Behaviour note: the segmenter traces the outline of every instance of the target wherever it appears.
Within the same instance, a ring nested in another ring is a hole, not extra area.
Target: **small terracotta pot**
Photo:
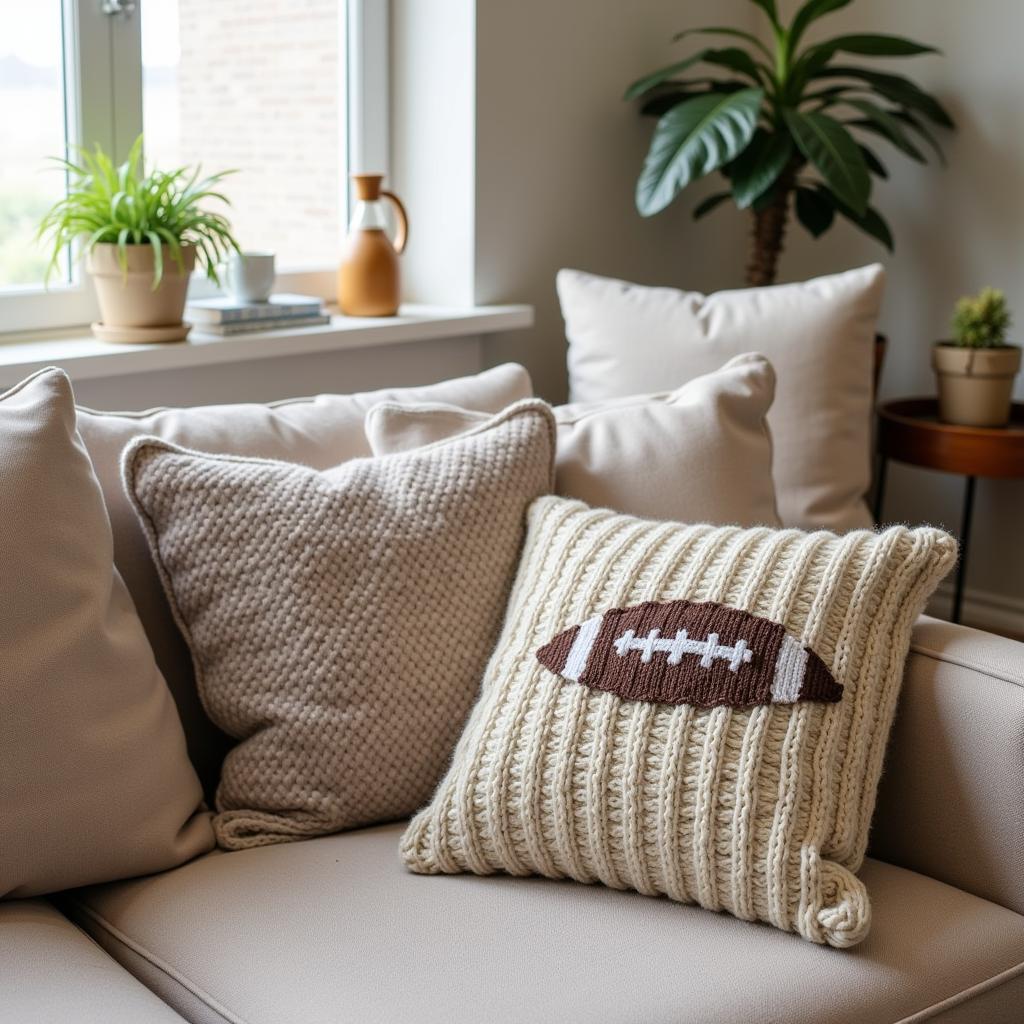
[[[961,347],[949,342],[940,342],[933,349],[933,366],[937,375],[939,395],[939,414],[942,421],[957,425],[987,427],[1005,426],[1010,420],[1013,384],[1021,363],[1021,349],[1016,346],[1003,346],[995,348],[977,348]]]
[[[183,272],[172,258],[167,248],[163,248],[163,274],[159,286],[154,290],[154,250],[150,244],[127,245],[127,274],[118,262],[117,247],[114,243],[100,243],[87,253],[86,267],[95,285],[103,325],[112,328],[151,328],[181,324],[189,278],[195,264],[196,251],[193,245],[182,245]]]

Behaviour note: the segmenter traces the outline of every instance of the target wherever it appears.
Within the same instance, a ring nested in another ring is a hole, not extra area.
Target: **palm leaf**
[[[889,175],[888,170],[875,153],[868,147],[859,142],[859,147],[870,172],[883,179],[888,179]]]
[[[731,193],[726,191],[713,194],[707,197],[699,203],[694,209],[692,213],[693,220],[697,221],[711,212],[726,200],[731,197]]]
[[[840,123],[824,114],[787,109],[784,113],[785,120],[800,151],[816,167],[832,190],[859,215],[866,210],[871,188],[870,176],[863,156],[856,141]]]
[[[690,35],[723,35],[743,39],[760,50],[768,59],[773,59],[771,52],[760,39],[751,33],[727,26],[713,26],[715,27],[698,28],[683,30],[673,35],[673,42],[677,42]]]
[[[772,23],[773,27],[779,27],[779,21],[775,0],[751,0],[751,2],[764,11]]]
[[[767,133],[759,130],[748,147],[731,163],[730,174],[732,193],[739,209],[746,209],[775,184],[792,157],[794,152],[792,140],[786,132]]]
[[[892,102],[919,112],[938,125],[951,129],[955,129],[955,123],[945,107],[936,99],[924,91],[908,78],[899,75],[854,67],[844,66],[832,66],[821,70],[814,76],[818,78],[850,78],[864,82],[874,90]]]
[[[695,179],[714,171],[735,158],[749,143],[754,134],[764,95],[762,89],[748,89],[725,95],[715,94],[694,98],[676,106],[659,120],[636,188],[636,204],[641,215],[650,216],[665,208],[685,186]]]
[[[835,205],[821,188],[810,188],[801,186],[796,189],[795,208],[797,218],[801,224],[814,238],[818,238],[832,227],[835,217]]]
[[[674,86],[666,86],[664,90],[649,97],[641,106],[640,113],[645,116],[661,117],[679,103],[691,98],[712,93],[724,93],[733,92],[750,87],[745,83],[730,81],[694,80],[686,85]]]
[[[623,97],[626,101],[635,99],[645,94],[654,88],[672,79],[676,76],[704,59],[705,53],[712,52],[706,48],[687,58],[664,67],[633,82],[626,90]]]
[[[790,52],[794,51],[807,28],[815,21],[832,12],[847,6],[852,0],[809,0],[799,9],[792,22],[789,31],[789,44]]]
[[[908,126],[924,140],[934,152],[941,165],[946,166],[945,155],[938,141],[929,129],[916,117],[907,110],[896,110],[891,114],[896,120]]]
[[[888,111],[869,101],[847,97],[843,102],[863,114],[866,120],[876,127],[881,134],[907,155],[919,162],[925,162],[925,157],[909,138],[892,111]]]

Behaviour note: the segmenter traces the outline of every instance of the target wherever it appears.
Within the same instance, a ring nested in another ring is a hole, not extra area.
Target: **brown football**
[[[801,701],[839,702],[844,691],[819,656],[775,621],[717,603],[680,600],[660,603],[653,602],[607,611],[560,633],[536,652],[541,665],[565,679],[630,700],[704,707],[791,704]]]

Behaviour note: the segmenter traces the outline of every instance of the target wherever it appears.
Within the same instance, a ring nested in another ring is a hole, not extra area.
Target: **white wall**
[[[445,237],[436,198],[421,187],[412,211],[423,271],[412,273],[412,291],[441,276],[479,301],[527,301],[537,308],[534,329],[487,340],[487,361],[518,359],[529,367],[541,394],[556,400],[565,396],[564,335],[554,291],[554,273],[564,264],[645,282],[708,290],[742,285],[749,227],[746,216],[726,207],[694,226],[687,215],[703,190],[650,221],[635,213],[631,192],[653,126],[619,98],[627,82],[685,52],[668,42],[675,30],[702,24],[759,25],[760,13],[746,0],[518,0],[514,4],[495,0],[393,0],[399,42],[406,10],[419,45],[445,36],[444,8],[458,9],[457,38],[464,62],[475,61],[474,167],[464,174],[468,155],[457,150],[457,204],[472,180],[473,212],[448,219],[456,230]],[[1024,119],[1023,2],[1002,0],[967,6],[960,0],[859,0],[821,24],[821,31],[880,31],[907,34],[942,47],[946,55],[893,62],[946,100],[962,126],[948,148],[950,168],[921,167],[892,152],[884,155],[894,177],[875,197],[894,228],[898,252],[891,258],[875,243],[843,225],[817,243],[792,226],[780,278],[792,281],[881,259],[891,272],[882,326],[892,339],[882,384],[882,397],[935,392],[928,361],[930,343],[945,333],[954,298],[989,283],[1006,289],[1024,332]],[[984,481],[979,485],[969,584],[1004,605],[1020,599],[1017,618],[1024,633],[1024,548],[1014,530],[1024,506],[1024,484]],[[886,510],[887,518],[958,526],[961,482],[929,472],[893,467]],[[474,231],[472,271],[459,261],[430,263],[429,252],[446,252]],[[421,183],[425,150],[419,150],[395,170]],[[449,128],[469,117],[462,101],[445,108]],[[475,52],[467,56],[463,29],[475,11]],[[402,114],[398,110],[396,147],[402,148]],[[426,80],[405,82],[406,90],[428,87]],[[781,0],[787,17],[797,0]]]
[[[1024,34],[1024,4],[1017,0],[989,0],[972,6],[956,0],[861,0],[821,24],[831,32],[872,30],[908,35],[939,47],[944,54],[894,61],[893,68],[914,77],[948,104],[960,130],[947,138],[948,168],[922,167],[890,149],[883,155],[893,177],[876,191],[875,203],[891,222],[897,247],[892,257],[853,230],[844,227],[817,242],[795,232],[782,268],[784,279],[795,280],[881,258],[890,272],[881,328],[891,337],[881,388],[883,398],[936,392],[929,360],[932,341],[948,335],[952,305],[957,297],[989,283],[1004,289],[1017,316],[1016,342],[1024,341],[1024,65],[1019,50]],[[979,481],[967,585],[976,591],[968,616],[1024,632],[1024,545],[1018,532],[1024,507],[1024,482]],[[888,520],[929,521],[958,530],[963,486],[960,478],[893,465],[885,513]],[[1018,397],[1024,397],[1024,388],[1018,379]]]
[[[632,194],[653,123],[640,117],[620,96],[633,79],[675,58],[670,36],[686,25],[721,18],[721,4],[710,0],[517,0],[513,3],[496,0],[392,0],[393,119],[392,180],[411,208],[412,237],[403,268],[407,299],[426,301],[470,295],[477,303],[527,301],[537,309],[534,329],[487,340],[485,350],[489,364],[515,359],[528,365],[540,394],[557,401],[565,396],[564,331],[553,284],[558,268],[569,266],[656,283],[712,287],[730,283],[723,269],[742,245],[747,226],[732,221],[694,226],[682,205],[650,221],[638,217]],[[472,90],[471,128],[467,129],[466,89]],[[472,240],[472,266],[465,264],[466,240]],[[472,212],[464,207],[468,187],[472,189]],[[463,148],[467,130],[472,132],[472,151]],[[462,72],[469,65],[476,69],[467,81]],[[466,25],[476,21],[468,44]]]

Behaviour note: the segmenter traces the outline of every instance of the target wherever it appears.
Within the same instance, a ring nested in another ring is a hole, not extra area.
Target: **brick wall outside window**
[[[330,265],[337,261],[343,208],[340,151],[343,112],[339,63],[339,0],[178,0],[180,57],[177,68],[158,67],[146,70],[145,105],[147,152],[162,162],[200,163],[209,171],[232,167],[240,170],[223,185],[233,205],[228,213],[242,248],[275,250],[279,266]]]

